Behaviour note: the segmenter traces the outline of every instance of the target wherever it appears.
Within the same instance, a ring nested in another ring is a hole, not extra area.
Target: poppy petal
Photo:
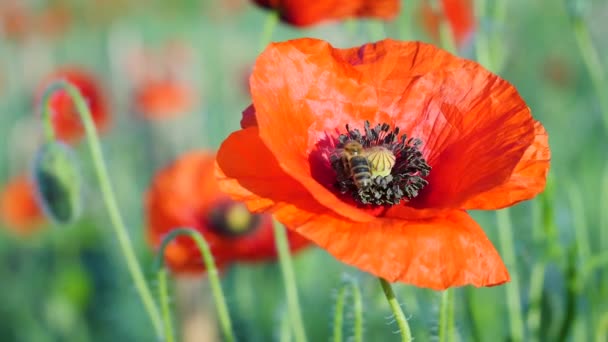
[[[467,200],[463,206],[466,209],[480,209],[487,210],[504,208],[532,198],[544,190],[547,176],[549,170],[551,155],[548,142],[548,135],[541,123],[535,122],[535,136],[534,143],[528,147],[508,180],[501,185]]]
[[[221,190],[231,195],[233,199],[245,202],[250,210],[258,212],[269,210],[278,203],[282,202],[296,205],[312,212],[326,211],[325,207],[332,208],[335,212],[351,219],[365,222],[374,219],[374,217],[338,199],[332,194],[334,200],[326,200],[327,205],[323,206],[297,181],[281,169],[278,162],[259,137],[259,132],[256,126],[232,133],[224,142],[218,152],[216,174]]]
[[[295,215],[292,207],[275,212],[277,219],[325,249],[339,260],[392,282],[399,281],[417,286],[441,290],[454,286],[473,285],[478,287],[500,285],[510,280],[508,272],[499,255],[479,225],[466,212],[454,210],[428,219],[407,221],[402,219],[380,218],[372,222],[364,223],[348,222],[331,214],[315,215],[301,211]],[[308,222],[298,225],[293,220],[301,221],[303,217],[308,217]]]
[[[398,126],[411,137],[422,139],[424,155],[433,169],[428,179],[430,184],[411,205],[421,208],[459,208],[468,199],[502,184],[507,180],[524,153],[534,140],[534,121],[528,108],[513,86],[486,70],[477,63],[459,58],[428,44],[387,40],[350,49],[335,49],[325,42],[313,39],[300,39],[271,45],[257,60],[251,79],[251,89],[256,119],[261,138],[270,151],[281,160],[280,167],[300,183],[321,203],[327,206],[336,199],[331,190],[336,177],[328,162],[330,152],[334,150],[335,139],[347,124],[360,129],[366,119],[373,124],[384,123]]]
[[[282,20],[293,25],[302,27],[316,24],[328,20],[335,20],[353,17],[368,17],[387,20],[395,17],[399,10],[400,3],[399,0],[323,0],[319,1],[299,0],[254,0],[257,4],[263,7],[276,9],[280,14]]]

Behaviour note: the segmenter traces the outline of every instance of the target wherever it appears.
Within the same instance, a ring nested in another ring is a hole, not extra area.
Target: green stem
[[[363,342],[363,306],[361,293],[358,285],[355,281],[351,281],[351,293],[353,297],[354,324],[354,331],[353,342]]]
[[[453,342],[455,339],[455,331],[454,308],[454,297],[453,290],[447,289],[442,292],[441,301],[440,311],[439,326],[439,342]]]
[[[608,312],[605,312],[600,318],[595,332],[596,342],[604,342],[608,340]]]
[[[292,334],[291,330],[289,317],[284,316],[281,320],[280,325],[280,336],[279,341],[282,342],[290,342],[292,339]]]
[[[599,238],[600,250],[608,251],[608,210],[600,210],[599,225]],[[600,194],[600,203],[608,203],[608,165],[607,163],[603,172]],[[602,269],[603,277],[602,287],[600,289],[603,296],[608,295],[608,268],[603,270]]]
[[[514,272],[511,276],[511,282],[505,285],[507,304],[510,322],[510,328],[511,340],[517,342],[524,340],[524,330],[521,305],[520,300],[520,293],[518,273]],[[516,262],[515,251],[512,232],[512,226],[508,209],[497,211],[497,222],[500,245],[502,254],[504,258],[505,264],[509,265],[511,268],[516,269]]]
[[[572,18],[572,25],[579,48],[593,85],[594,89],[596,93],[602,115],[604,127],[608,133],[608,98],[606,95],[606,90],[608,86],[605,79],[606,75],[598,53],[592,41],[590,33],[586,23],[583,17],[577,15]]]
[[[307,341],[299,304],[296,282],[287,237],[283,225],[274,219],[273,224],[275,241],[278,254],[285,287],[289,315],[294,331],[295,340],[299,342],[303,342]]]
[[[347,288],[343,285],[339,290],[337,295],[335,311],[334,315],[333,330],[333,342],[342,342],[343,340],[342,334],[343,322],[343,318],[345,299]]]
[[[167,273],[165,268],[160,268],[157,273],[158,287],[158,291],[162,313],[163,318],[164,328],[166,339],[167,342],[174,342],[174,332],[172,322],[172,317],[169,303],[169,299],[167,281]]]
[[[271,41],[273,33],[280,19],[280,15],[278,11],[271,11],[267,16],[263,29],[259,47],[258,51],[262,52]]]
[[[96,129],[91,117],[90,111],[86,102],[76,87],[65,81],[59,81],[52,84],[46,89],[43,99],[43,117],[46,136],[48,140],[55,140],[55,135],[52,124],[49,102],[52,94],[59,90],[63,90],[67,92],[73,101],[83,125],[89,145],[91,155],[104,201],[121,250],[124,257],[138,293],[151,320],[158,338],[163,339],[163,329],[159,311],[136,257],[135,252],[120,212],[103,157]]]
[[[228,309],[222,289],[218,271],[215,265],[214,259],[208,244],[202,235],[197,231],[191,228],[176,228],[164,237],[156,257],[156,270],[162,268],[164,257],[164,252],[169,243],[178,236],[185,235],[193,239],[201,253],[209,280],[216,307],[217,312],[221,327],[226,341],[231,342],[235,341]]]
[[[386,280],[382,278],[378,278],[386,298],[393,313],[394,317],[398,324],[402,338],[401,339],[402,342],[411,342],[412,338],[410,328],[404,313],[401,308],[396,298],[392,288],[390,284]]]
[[[582,195],[579,187],[571,184],[568,188],[571,212],[573,217],[573,223],[579,260],[581,265],[586,265],[588,260],[591,255],[591,249],[589,239],[588,227],[584,210],[584,205]]]
[[[542,307],[542,297],[544,284],[545,266],[545,262],[536,262],[532,268],[530,277],[529,298],[529,302],[530,304],[527,316],[527,324],[531,337],[534,341],[538,341],[542,340],[542,336],[540,335]]]
[[[347,279],[338,291],[338,295],[336,301],[336,305],[334,319],[334,341],[338,342],[343,340],[342,333],[343,320],[344,314],[345,300],[349,290],[353,300],[353,311],[354,321],[353,334],[354,332],[353,341],[356,342],[362,342],[363,330],[363,313],[361,295],[357,282],[353,279]]]

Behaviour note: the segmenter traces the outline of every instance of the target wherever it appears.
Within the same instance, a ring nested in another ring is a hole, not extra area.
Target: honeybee
[[[349,170],[350,174],[355,185],[360,189],[369,187],[372,183],[371,178],[372,177],[370,164],[365,154],[365,149],[358,141],[350,140],[344,144],[343,150],[341,156],[345,170]]]
[[[358,189],[364,189],[370,186],[373,178],[386,176],[390,174],[396,159],[393,153],[385,147],[381,146],[377,146],[365,148],[357,141],[351,140],[346,142],[340,152],[340,158],[342,161],[344,170],[350,173],[350,177]]]

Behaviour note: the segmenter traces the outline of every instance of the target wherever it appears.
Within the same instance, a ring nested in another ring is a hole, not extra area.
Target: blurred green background
[[[39,1],[18,0],[39,23],[44,12],[59,8],[62,14],[53,25],[0,36],[0,185],[29,168],[42,135],[33,97],[40,80],[60,65],[85,66],[99,77],[111,103],[112,125],[101,141],[120,205],[143,267],[154,289],[152,252],[145,242],[142,197],[155,171],[182,152],[201,148],[216,149],[229,132],[238,129],[241,112],[250,102],[245,78],[262,46],[263,28],[270,15],[247,0],[143,0]],[[608,65],[608,1],[505,0],[488,2],[477,24],[478,35],[491,41],[491,69],[514,84],[549,134],[552,156],[549,189],[538,198],[501,213],[487,212],[472,213],[502,254],[514,280],[505,286],[479,289],[468,287],[454,289],[457,336],[461,341],[608,341],[608,141],[597,92],[576,39],[571,17],[576,7],[604,66]],[[104,207],[85,143],[76,146],[86,187],[84,216],[68,227],[48,225],[26,238],[15,234],[9,229],[0,229],[0,341],[153,341],[153,332],[120,253]],[[398,330],[376,278],[343,265],[320,249],[309,249],[294,258],[305,325],[310,342],[331,339],[335,298],[345,276],[356,280],[362,288],[365,342],[399,340]],[[197,104],[186,114],[160,121],[147,120],[133,112],[128,59],[142,47],[154,50],[176,41],[188,50],[188,58],[179,67],[197,93]],[[278,341],[286,305],[279,265],[267,264],[233,266],[222,279],[238,341]],[[378,38],[379,23],[367,20],[347,20],[300,30],[280,23],[271,35],[274,41],[306,36],[322,38],[339,47],[355,46]],[[400,284],[394,285],[417,342],[437,339],[438,313],[441,293]],[[394,39],[434,41],[421,24],[420,1],[403,1],[400,16],[384,26],[385,35]],[[214,327],[213,309],[205,278],[173,286],[173,304],[191,301],[200,305],[196,310]],[[458,54],[475,60],[475,40]],[[0,19],[7,23],[7,9],[12,0],[0,0]],[[191,311],[181,308],[176,327],[192,318]],[[603,83],[603,97],[608,95],[601,69],[592,71]],[[351,335],[352,319],[347,314],[344,334]]]

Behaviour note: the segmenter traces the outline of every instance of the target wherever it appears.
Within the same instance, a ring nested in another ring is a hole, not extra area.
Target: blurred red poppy
[[[19,41],[29,36],[42,36],[46,38],[53,38],[67,31],[71,22],[71,16],[68,8],[61,4],[50,4],[36,10],[21,1],[8,1],[4,0],[0,7],[0,34]]]
[[[126,61],[126,68],[133,90],[133,104],[136,112],[146,118],[152,120],[175,117],[193,110],[198,102],[198,97],[195,86],[188,78],[192,71],[193,51],[190,45],[180,40],[173,40],[167,42],[157,50],[147,49],[138,49],[131,52]]]
[[[452,38],[457,46],[460,47],[467,43],[470,40],[475,29],[475,20],[472,0],[438,0],[439,8],[433,6],[431,0],[424,0],[420,8],[423,25],[435,40],[439,40],[440,36],[439,32],[441,21],[445,20],[451,30]]]
[[[35,198],[35,191],[33,183],[24,175],[12,179],[5,185],[0,194],[0,218],[6,227],[19,235],[28,235],[38,230],[45,221],[44,215]]]
[[[94,75],[87,71],[76,67],[70,67],[61,69],[48,76],[41,84],[38,89],[37,96],[37,101],[40,106],[42,94],[51,83],[58,80],[65,80],[77,87],[89,106],[93,120],[98,132],[102,132],[108,127],[110,120],[106,99],[98,82]],[[54,93],[48,101],[52,111],[52,120],[57,138],[65,142],[73,143],[79,140],[85,136],[85,131],[73,102],[70,97],[66,92],[61,90]]]
[[[180,83],[171,81],[160,81],[158,82],[152,82],[142,86],[136,90],[135,97],[136,110],[144,115],[147,119],[157,119],[174,117],[194,109],[195,101],[195,95],[190,87]]]
[[[550,158],[547,134],[542,125],[533,119],[529,109],[514,87],[475,62],[459,58],[426,43],[386,40],[348,49],[338,49],[321,40],[297,39],[287,42],[271,44],[256,61],[250,83],[253,105],[246,110],[242,122],[243,129],[231,134],[223,143],[217,155],[219,186],[234,199],[244,201],[253,212],[270,212],[290,229],[308,238],[342,261],[383,278],[436,289],[465,285],[488,286],[501,284],[509,280],[509,275],[499,255],[480,227],[465,211],[472,209],[500,209],[531,198],[544,189]]]
[[[253,0],[260,6],[278,11],[282,21],[292,25],[302,27],[314,25],[325,21],[345,19],[354,17],[373,18],[385,20],[393,19],[399,11],[400,4],[400,0],[321,0],[317,1],[301,0]]]
[[[234,262],[249,262],[275,259],[276,255],[271,217],[267,215],[255,215],[250,213],[244,204],[233,201],[226,195],[220,192],[214,173],[215,156],[210,152],[189,152],[164,169],[160,170],[154,178],[146,196],[147,232],[149,241],[154,248],[158,248],[165,235],[175,228],[190,227],[199,231],[208,242],[218,267],[222,268]],[[165,253],[165,259],[170,268],[178,274],[186,274],[199,273],[205,270],[199,251],[191,239],[187,237],[179,237],[168,246]],[[310,244],[310,242],[294,232],[289,232],[288,236],[291,250],[295,252]]]

